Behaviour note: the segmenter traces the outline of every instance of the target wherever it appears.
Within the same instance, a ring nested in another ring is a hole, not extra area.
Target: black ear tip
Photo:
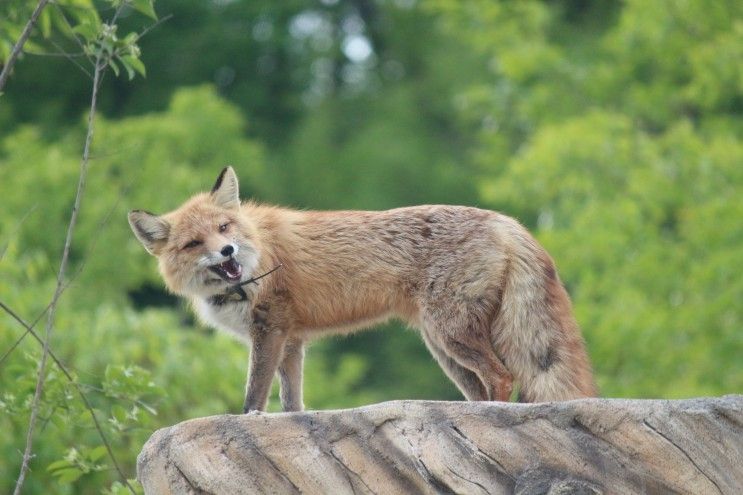
[[[220,188],[223,181],[224,177],[227,172],[231,167],[227,166],[228,167],[223,168],[218,177],[214,185],[211,190],[211,193],[213,193]]]

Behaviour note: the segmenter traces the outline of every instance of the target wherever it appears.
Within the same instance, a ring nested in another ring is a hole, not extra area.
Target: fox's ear
[[[168,222],[160,217],[145,211],[139,210],[134,210],[129,212],[128,217],[129,223],[135,235],[149,253],[156,256],[160,251],[167,240],[169,234],[170,226]]]
[[[211,191],[211,196],[214,202],[219,206],[230,209],[239,208],[240,204],[238,179],[232,167],[228,166],[222,170]]]

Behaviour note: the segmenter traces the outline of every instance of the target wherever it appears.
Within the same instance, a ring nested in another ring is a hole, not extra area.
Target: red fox
[[[351,332],[395,317],[420,330],[428,349],[467,400],[509,401],[514,381],[520,385],[520,399],[530,402],[560,400],[595,396],[596,392],[586,348],[572,314],[571,303],[549,255],[516,220],[493,211],[461,206],[419,206],[380,211],[301,211],[240,201],[237,175],[231,167],[223,169],[210,193],[198,193],[175,211],[159,216],[138,209],[129,213],[131,229],[148,252],[157,257],[167,289],[190,300],[201,321],[232,333],[250,346],[250,364],[243,412],[265,410],[273,376],[279,374],[281,405],[286,412],[303,410],[302,372],[305,342],[323,335]],[[259,281],[244,282],[273,270]]]

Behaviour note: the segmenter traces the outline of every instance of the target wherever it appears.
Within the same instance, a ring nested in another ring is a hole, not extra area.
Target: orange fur
[[[278,373],[281,383],[281,400],[285,411],[302,409],[301,391],[303,343],[321,335],[354,331],[395,316],[421,331],[425,343],[450,378],[469,400],[509,400],[513,380],[520,384],[522,396],[528,401],[561,400],[596,395],[586,350],[571,309],[570,300],[557,275],[551,258],[517,221],[495,212],[458,206],[418,206],[378,212],[362,211],[305,212],[239,201],[237,179],[231,168],[224,169],[211,193],[198,194],[175,211],[159,216],[137,211],[129,213],[132,230],[157,260],[168,289],[191,300],[202,321],[226,330],[245,340],[251,346],[251,362],[244,411],[264,409],[273,376]],[[239,281],[265,273],[280,263],[283,267],[255,284],[245,286],[247,299],[215,303],[235,281],[225,279],[208,267],[232,258],[243,267]],[[235,255],[225,256],[219,252],[227,245],[234,246]],[[193,240],[201,244],[186,247]]]

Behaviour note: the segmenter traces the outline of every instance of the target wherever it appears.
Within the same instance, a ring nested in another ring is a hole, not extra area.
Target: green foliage
[[[84,53],[69,56],[85,55],[92,60],[99,60],[118,76],[120,71],[120,65],[125,69],[130,80],[134,78],[135,72],[145,77],[145,67],[140,59],[139,36],[136,32],[131,32],[122,38],[117,35],[118,27],[114,18],[109,22],[103,21],[91,0],[59,0],[49,4],[41,12],[37,23],[39,36],[26,42],[23,48],[23,52],[34,55],[46,55],[52,53],[60,56],[70,52],[60,48],[58,42],[66,41],[68,46],[80,45]],[[0,9],[6,16],[0,20],[0,63],[6,62],[13,46],[19,38],[21,31],[33,8],[30,2],[10,2]],[[153,0],[106,0],[107,6],[119,12],[132,9],[156,21],[157,16],[154,10]]]
[[[38,463],[45,466],[51,478],[45,481],[47,485],[70,489],[83,483],[90,483],[99,487],[111,474],[112,467],[107,448],[97,432],[93,414],[107,440],[113,443],[117,458],[121,458],[126,449],[121,446],[143,441],[151,430],[152,419],[157,413],[156,406],[163,392],[152,384],[150,371],[140,370],[133,374],[117,365],[106,367],[106,380],[98,385],[90,383],[98,373],[85,373],[87,378],[81,380],[75,372],[69,380],[57,366],[48,370],[45,382],[45,392],[39,408],[39,416],[43,423],[41,430],[44,440],[38,443],[34,451]],[[7,431],[25,432],[36,379],[38,350],[11,359],[3,371],[5,376],[14,380],[13,392],[3,392],[0,409],[3,413],[0,423]],[[18,466],[11,463],[0,466],[0,472],[7,483],[14,482]],[[30,486],[38,488],[46,485],[42,479],[29,479]],[[90,410],[79,397],[80,390],[87,395],[92,405]],[[8,451],[13,445],[4,443],[0,445],[9,459],[15,456]]]
[[[46,43],[56,34],[68,39],[73,39],[76,32],[84,26],[96,26],[101,23],[99,15],[94,6],[92,0],[57,0],[42,11],[39,16],[37,24],[38,36],[33,36],[23,48],[26,53],[38,54],[47,53]],[[23,0],[9,0],[0,5],[0,64],[6,63],[13,47],[19,38],[24,27],[37,3]]]
[[[243,345],[195,323],[188,308],[164,291],[154,263],[131,234],[124,213],[133,207],[166,212],[197,191],[207,189],[222,166],[232,164],[240,175],[243,197],[307,208],[385,208],[418,203],[456,203],[496,208],[525,222],[549,250],[572,297],[604,396],[669,398],[742,392],[743,279],[737,269],[743,254],[743,71],[743,14],[740,2],[703,0],[643,2],[439,0],[428,2],[218,2],[158,0],[158,12],[175,16],[142,38],[142,22],[156,19],[150,0],[130,0],[117,23],[108,26],[87,0],[60,0],[43,14],[28,51],[49,53],[52,42],[77,51],[76,33],[89,56],[103,55],[120,73],[148,75],[127,85],[119,78],[105,78],[79,226],[74,234],[69,281],[57,315],[52,350],[72,371],[73,385],[54,364],[49,368],[27,493],[126,493],[75,385],[85,392],[126,476],[134,476],[136,454],[153,430],[191,417],[240,411],[248,356]],[[30,322],[41,315],[52,294],[79,166],[91,82],[66,59],[28,56],[19,63],[0,104],[0,299]],[[310,408],[340,408],[393,399],[460,399],[416,334],[392,322],[375,331],[312,343],[306,359],[305,404]],[[0,489],[9,492],[19,468],[40,346],[29,336],[0,366],[0,430],[11,433],[0,438]],[[30,2],[12,1],[0,4],[0,57],[30,12]],[[23,331],[8,315],[0,312],[0,353],[10,348]],[[349,57],[348,43],[367,41],[373,52]],[[275,389],[269,409],[279,410]],[[116,9],[118,0],[101,3]]]
[[[105,446],[100,446],[92,449],[83,448],[82,452],[75,448],[70,448],[65,455],[64,459],[52,463],[47,467],[47,471],[57,478],[58,483],[63,484],[68,484],[73,482],[86,473],[102,471],[108,467],[106,465],[98,462],[107,454]]]

